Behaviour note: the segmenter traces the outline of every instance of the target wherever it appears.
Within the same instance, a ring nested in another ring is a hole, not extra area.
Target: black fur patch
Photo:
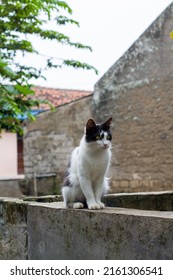
[[[102,125],[97,125],[95,126],[90,128],[86,130],[86,137],[85,135],[86,142],[93,142],[97,140],[96,138],[98,135],[102,138],[100,139],[104,138],[102,137],[102,133],[103,131],[107,132],[110,137],[110,142],[112,139],[112,135],[109,129],[105,127]]]

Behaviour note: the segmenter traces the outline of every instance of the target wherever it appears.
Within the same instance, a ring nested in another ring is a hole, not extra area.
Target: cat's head
[[[86,124],[85,135],[85,139],[87,143],[95,143],[97,146],[98,147],[106,149],[110,147],[112,138],[112,133],[111,135],[110,127],[112,120],[112,118],[109,118],[107,121],[101,124],[96,124],[94,120],[93,119],[89,119]]]

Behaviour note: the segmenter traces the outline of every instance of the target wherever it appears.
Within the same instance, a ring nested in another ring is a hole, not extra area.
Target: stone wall
[[[26,190],[29,193],[33,193],[34,177],[36,176],[38,192],[40,194],[58,193],[68,162],[71,153],[74,147],[78,146],[84,131],[85,122],[91,117],[90,104],[91,106],[91,96],[89,96],[63,106],[58,107],[55,112],[48,111],[39,115],[38,116],[35,122],[28,122],[24,139],[24,160],[26,180],[27,185]]]
[[[173,189],[173,147],[172,143],[173,137],[173,47],[173,40],[168,36],[173,27],[172,19],[173,15],[173,4],[171,4],[163,13],[144,33],[131,47],[107,72],[98,82],[95,86],[92,105],[92,112],[99,121],[111,115],[114,123],[113,136],[113,159],[112,163],[113,187],[120,192],[129,191],[143,191],[152,190]],[[105,112],[104,116],[99,112]]]

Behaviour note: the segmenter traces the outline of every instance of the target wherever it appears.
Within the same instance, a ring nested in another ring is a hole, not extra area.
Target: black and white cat
[[[85,204],[90,209],[99,209],[104,208],[104,204],[100,201],[103,194],[107,192],[108,188],[108,180],[106,177],[106,175],[111,157],[111,144],[112,136],[110,130],[110,126],[112,119],[112,117],[105,122],[101,124],[96,124],[92,118],[87,121],[84,135],[81,140],[79,147],[75,148],[72,153],[70,161],[65,176],[64,185],[62,189],[62,193],[63,197],[66,207],[79,208],[84,208]]]

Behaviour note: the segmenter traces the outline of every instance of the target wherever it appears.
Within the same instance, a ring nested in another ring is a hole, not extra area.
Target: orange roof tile
[[[51,104],[55,107],[66,104],[86,96],[88,96],[92,94],[92,91],[79,90],[63,89],[61,89],[49,88],[45,87],[36,86],[33,88],[35,92],[34,98],[39,99],[45,100],[45,99],[51,102]],[[39,109],[43,110],[47,110],[50,109],[49,105],[47,104],[41,104],[39,108]]]

